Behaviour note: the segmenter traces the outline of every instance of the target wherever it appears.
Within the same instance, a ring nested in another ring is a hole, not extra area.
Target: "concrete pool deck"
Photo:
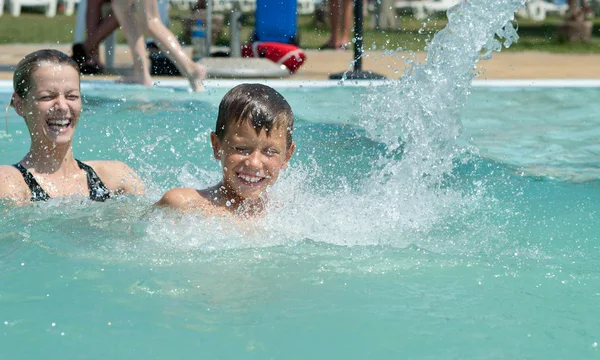
[[[483,72],[477,79],[509,80],[514,79],[600,79],[600,54],[555,54],[530,51],[526,52],[508,52],[494,53],[491,60],[482,61],[478,62],[478,69]],[[330,74],[348,70],[353,57],[353,51],[317,50],[306,50],[307,61],[299,72],[286,78],[290,80],[327,80]],[[55,48],[69,54],[71,50],[71,44],[10,44],[0,46],[0,79],[8,80],[12,78],[12,72],[15,66],[23,56],[33,51],[44,48]],[[386,76],[390,78],[398,78],[402,73],[407,60],[413,56],[408,53],[397,53],[393,55],[386,55],[381,51],[368,51],[363,61],[363,70],[369,70]],[[95,76],[94,79],[110,80],[115,79],[120,75],[128,73],[131,65],[131,58],[126,45],[118,45],[115,54],[115,68],[110,75]],[[418,53],[416,57],[422,61],[425,57],[425,53]],[[162,76],[155,79],[160,80]]]

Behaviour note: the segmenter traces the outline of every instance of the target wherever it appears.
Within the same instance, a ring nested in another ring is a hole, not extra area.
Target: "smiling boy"
[[[215,131],[211,133],[211,140],[214,156],[221,164],[223,176],[222,181],[214,186],[201,190],[186,188],[177,188],[169,190],[155,205],[174,208],[186,211],[199,210],[205,214],[242,213],[249,215],[259,213],[263,210],[266,199],[264,195],[268,187],[273,185],[278,178],[280,170],[286,167],[295,149],[295,144],[292,139],[294,116],[290,106],[282,95],[270,87],[260,84],[241,84],[230,90],[221,100]]]

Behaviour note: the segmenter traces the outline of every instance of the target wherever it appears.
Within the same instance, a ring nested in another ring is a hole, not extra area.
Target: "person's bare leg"
[[[141,30],[140,19],[145,17],[143,9],[138,7],[134,16],[131,15],[132,10],[133,0],[113,0],[112,5],[113,11],[124,32],[130,49],[132,53],[133,65],[133,72],[131,77],[125,77],[122,81],[128,83],[136,83],[148,86],[152,85],[152,81],[150,75],[149,60],[147,56],[143,34]]]
[[[330,15],[330,21],[331,31],[330,38],[327,43],[332,48],[337,48],[340,42],[339,37],[339,33],[341,26],[341,0],[328,0],[329,9]]]
[[[88,35],[84,42],[84,46],[88,51],[90,55],[97,59],[99,55],[99,44],[105,39],[114,31],[119,28],[119,23],[113,12],[106,17],[104,17],[94,33]]]
[[[350,42],[350,33],[353,26],[353,7],[354,5],[353,0],[343,0],[342,8],[342,12],[343,16],[341,30],[342,34],[339,42],[335,47],[348,47]]]
[[[142,27],[147,34],[153,39],[164,54],[170,59],[183,75],[187,77],[193,90],[196,91],[203,91],[203,86],[202,82],[206,75],[206,69],[203,65],[196,63],[189,57],[185,53],[183,49],[174,35],[162,22],[159,14],[157,0],[139,0],[138,4],[143,5],[144,15],[142,20]]]
[[[83,44],[87,54],[97,59],[98,51],[97,46],[94,46],[94,44],[88,41],[96,32],[102,21],[102,16],[101,9],[106,0],[87,0],[86,19],[86,40]]]

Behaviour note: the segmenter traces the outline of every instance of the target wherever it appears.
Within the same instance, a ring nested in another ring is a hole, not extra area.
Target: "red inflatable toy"
[[[241,51],[242,57],[255,57],[266,58],[278,64],[281,64],[287,67],[291,73],[295,73],[302,65],[305,61],[306,57],[302,50],[296,46],[288,44],[273,42],[254,42],[256,43],[242,45]]]

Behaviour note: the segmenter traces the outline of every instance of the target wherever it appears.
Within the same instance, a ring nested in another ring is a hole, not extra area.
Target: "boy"
[[[266,85],[258,84],[241,84],[230,90],[221,101],[215,130],[210,136],[215,159],[220,161],[224,178],[215,186],[202,190],[187,188],[177,188],[169,190],[155,205],[174,208],[186,211],[199,210],[205,214],[216,215],[231,213],[241,213],[248,215],[260,213],[265,206],[265,190],[276,182],[280,170],[286,167],[295,149],[295,144],[292,140],[294,116],[290,106],[281,94]]]

